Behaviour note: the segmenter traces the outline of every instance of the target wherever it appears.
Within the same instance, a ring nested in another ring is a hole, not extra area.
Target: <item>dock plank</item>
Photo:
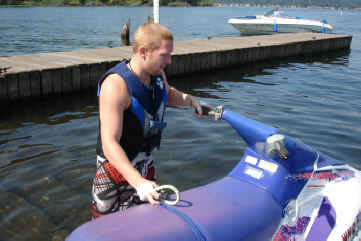
[[[2,74],[0,81],[0,99],[8,101],[27,98],[34,98],[91,88],[95,87],[98,79],[107,69],[122,59],[132,57],[132,46],[122,46],[118,47],[97,49],[87,49],[65,52],[44,53],[31,55],[0,57],[0,68],[11,67],[8,72]],[[325,34],[319,33],[299,33],[295,34],[281,34],[243,37],[210,38],[198,40],[175,41],[171,65],[167,66],[166,71],[168,76],[185,74],[222,68],[262,60],[279,58],[297,55],[314,54],[339,49],[349,49],[352,39],[352,35]]]

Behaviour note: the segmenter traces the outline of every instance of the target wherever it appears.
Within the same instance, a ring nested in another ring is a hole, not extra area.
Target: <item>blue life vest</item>
[[[101,78],[98,83],[98,88],[97,95],[99,96],[102,83],[109,74],[117,74],[124,79],[128,87],[129,92],[131,96],[131,105],[124,112],[123,129],[122,136],[119,142],[128,156],[129,160],[133,160],[139,152],[144,152],[149,155],[153,149],[160,146],[161,134],[162,131],[166,125],[164,121],[164,116],[166,108],[167,96],[166,86],[165,85],[162,76],[152,76],[150,88],[146,86],[139,80],[137,76],[133,74],[127,66],[128,60],[124,60],[106,72]],[[102,148],[100,133],[101,129],[99,133],[97,149],[97,154],[105,158]]]

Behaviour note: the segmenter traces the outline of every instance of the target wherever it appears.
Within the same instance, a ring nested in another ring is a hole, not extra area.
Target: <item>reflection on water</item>
[[[88,220],[89,214],[84,206],[89,198],[87,194],[90,190],[90,183],[94,167],[91,163],[94,153],[96,134],[94,130],[97,124],[96,115],[97,111],[93,92],[76,94],[39,101],[28,101],[24,103],[17,103],[8,107],[7,115],[1,115],[0,126],[0,207],[1,229],[5,231],[5,236],[12,240],[49,240],[58,238],[62,239],[74,228],[73,224]],[[22,232],[18,232],[19,228]]]
[[[98,128],[97,108],[95,90],[45,100],[33,101],[7,106],[7,113],[0,116],[0,213],[2,236],[6,240],[62,240],[69,232],[90,218],[90,191],[92,179],[95,172],[95,151]],[[180,89],[197,96],[215,106],[221,104],[234,111],[267,124],[273,126],[331,156],[361,168],[360,157],[361,128],[359,124],[361,109],[358,101],[360,80],[354,77],[360,74],[360,70],[349,68],[349,52],[341,51],[326,55],[254,63],[212,72],[168,79],[170,83]],[[167,112],[168,125],[166,129],[160,150],[155,155],[158,172],[158,183],[163,184],[173,184],[182,190],[205,184],[223,177],[236,165],[245,147],[243,142],[226,122],[193,117],[194,110],[182,108],[169,108]]]
[[[30,122],[40,124],[51,124],[52,121],[58,120],[71,114],[72,119],[84,118],[96,115],[97,113],[95,93],[93,90],[88,92],[84,92],[67,94],[61,97],[50,97],[45,100],[41,99],[39,100],[25,101],[18,103],[14,103],[9,106],[4,106],[1,108],[7,108],[6,115],[1,115],[0,118],[1,123],[7,122],[9,124],[18,124]]]

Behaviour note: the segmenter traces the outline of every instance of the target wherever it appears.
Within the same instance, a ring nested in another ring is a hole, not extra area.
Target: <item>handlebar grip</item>
[[[207,116],[209,115],[209,112],[213,110],[213,109],[205,105],[201,105],[202,111],[202,115]],[[195,109],[195,113],[198,114],[199,114],[197,109]]]

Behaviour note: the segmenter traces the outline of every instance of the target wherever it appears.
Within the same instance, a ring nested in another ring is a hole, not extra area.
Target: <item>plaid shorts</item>
[[[96,174],[93,180],[92,193],[92,216],[95,218],[121,210],[124,210],[132,206],[145,203],[139,199],[135,189],[131,186],[129,184],[117,170],[108,160],[98,155],[97,158],[97,169]],[[132,162],[133,166],[140,172],[143,177],[149,180],[154,180],[155,172],[154,162],[151,156],[146,156],[145,153],[139,153],[136,158]]]

